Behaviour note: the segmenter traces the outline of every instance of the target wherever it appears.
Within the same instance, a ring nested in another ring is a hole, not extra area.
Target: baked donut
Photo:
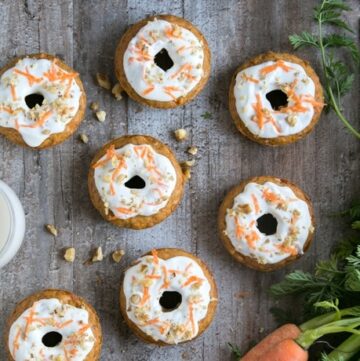
[[[89,190],[92,202],[97,209],[106,220],[120,227],[139,229],[150,227],[162,221],[174,211],[182,197],[184,185],[184,178],[181,168],[171,150],[165,145],[156,139],[149,136],[138,135],[124,136],[111,141],[101,148],[92,161],[88,178]]]
[[[15,59],[0,70],[0,133],[4,135],[12,142],[35,149],[44,149],[60,143],[73,134],[83,119],[86,105],[86,95],[78,73],[54,56],[42,53],[23,56]]]
[[[9,360],[14,361],[43,360],[51,360],[94,361],[99,360],[102,343],[102,334],[99,319],[94,309],[83,299],[67,291],[54,289],[47,289],[28,297],[18,304],[8,320],[8,327],[5,333],[5,343]]]
[[[233,76],[230,87],[229,96],[229,105],[231,114],[236,126],[241,133],[250,139],[261,144],[272,146],[289,144],[303,138],[313,129],[319,118],[323,107],[323,91],[318,77],[310,65],[305,61],[291,54],[269,52],[255,57],[239,67]]]
[[[173,108],[186,103],[194,98],[204,87],[209,77],[211,56],[207,41],[199,30],[189,22],[181,18],[170,15],[157,15],[143,20],[130,27],[119,42],[115,56],[115,72],[121,86],[131,98],[143,104],[158,108]]]
[[[127,324],[137,336],[146,342],[153,343],[161,346],[186,342],[198,337],[210,324],[215,314],[217,303],[217,290],[214,278],[203,262],[193,255],[179,249],[168,248],[154,250],[139,259],[125,271],[120,292],[120,306],[121,312]]]
[[[313,238],[314,228],[314,217],[312,204],[306,194],[295,185],[287,180],[268,176],[261,176],[252,178],[241,183],[230,191],[226,196],[220,207],[218,221],[221,238],[226,248],[235,259],[249,267],[263,271],[269,271],[277,269],[295,260],[307,251]]]

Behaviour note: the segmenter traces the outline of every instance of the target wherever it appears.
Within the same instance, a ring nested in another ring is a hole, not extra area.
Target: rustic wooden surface
[[[89,110],[79,131],[89,135],[89,145],[81,144],[76,135],[62,145],[46,151],[38,152],[20,148],[0,138],[0,177],[14,189],[24,204],[27,223],[25,243],[16,258],[0,272],[0,334],[4,333],[5,321],[17,301],[41,288],[58,287],[72,290],[90,301],[100,314],[104,333],[102,360],[230,360],[231,356],[226,343],[230,341],[245,349],[249,342],[261,338],[263,333],[275,326],[268,309],[274,303],[267,295],[267,288],[292,268],[311,269],[317,259],[327,255],[331,245],[342,233],[341,221],[327,217],[330,213],[343,208],[360,191],[359,172],[360,143],[347,133],[334,115],[323,115],[314,133],[298,143],[278,149],[269,149],[248,141],[238,134],[231,120],[227,105],[227,93],[231,74],[239,64],[247,58],[267,50],[291,51],[286,35],[313,27],[310,11],[317,1],[311,0],[243,0],[239,1],[197,0],[170,1],[112,0],[105,1],[85,0],[0,0],[0,67],[14,56],[41,51],[57,54],[81,73],[90,101],[98,100],[108,116],[104,124],[98,123]],[[215,274],[220,292],[220,303],[215,321],[204,335],[193,342],[175,347],[158,348],[144,344],[136,339],[122,321],[118,308],[118,291],[121,272],[132,260],[153,247],[179,247],[195,253],[206,261]],[[95,72],[107,72],[113,76],[113,55],[118,39],[129,25],[148,15],[157,13],[168,13],[184,17],[198,26],[207,38],[213,55],[211,79],[202,94],[187,106],[172,110],[155,110],[146,108],[126,99],[120,102],[94,84]],[[141,231],[121,230],[103,221],[91,205],[87,191],[86,176],[91,158],[101,145],[114,137],[130,133],[143,133],[155,136],[170,145],[181,159],[187,159],[185,151],[190,143],[200,148],[197,164],[181,205],[171,217],[152,229]],[[272,274],[264,274],[247,269],[234,262],[222,246],[217,236],[216,217],[219,205],[227,190],[245,177],[267,174],[289,178],[305,190],[313,199],[318,225],[315,242],[308,253],[296,265]],[[346,100],[346,113],[359,128],[359,76],[352,93]],[[93,248],[101,245],[107,257],[103,262],[88,266],[82,265]],[[190,133],[190,140],[179,145],[172,137],[172,130],[184,126]],[[354,11],[348,16],[358,35],[360,10],[359,0],[351,0]],[[77,258],[73,265],[62,261],[62,248],[76,246]],[[126,256],[119,265],[112,263],[108,255],[117,248],[126,249]],[[43,230],[44,223],[53,223],[59,228],[59,236],[54,238]],[[311,50],[298,53],[312,62],[318,70],[318,61]],[[5,360],[4,348],[0,347],[0,359]],[[211,119],[205,119],[200,115],[211,112]]]

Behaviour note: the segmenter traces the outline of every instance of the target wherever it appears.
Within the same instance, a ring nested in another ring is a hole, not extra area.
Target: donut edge
[[[31,294],[31,295],[25,298],[17,304],[7,321],[4,335],[6,351],[9,361],[15,361],[12,356],[9,347],[8,342],[10,329],[12,325],[21,315],[25,310],[31,307],[33,303],[41,299],[46,299],[55,298],[59,299],[61,303],[66,303],[78,308],[84,308],[89,314],[89,321],[92,325],[91,328],[94,335],[95,341],[93,348],[84,360],[85,361],[95,361],[100,360],[100,357],[103,339],[101,326],[99,318],[95,310],[85,299],[66,290],[56,289],[46,289],[39,292]]]
[[[218,229],[220,238],[228,253],[238,262],[250,268],[260,271],[267,272],[279,269],[295,261],[303,256],[308,250],[313,240],[315,232],[315,219],[313,206],[311,201],[307,194],[303,191],[295,184],[285,179],[271,176],[260,176],[258,177],[253,177],[243,181],[241,183],[234,187],[227,193],[220,206],[218,214]],[[309,232],[308,237],[304,244],[303,250],[303,254],[299,254],[295,256],[291,256],[279,262],[272,264],[260,264],[255,258],[244,255],[235,249],[229,237],[224,232],[226,229],[226,210],[234,205],[233,204],[234,198],[243,191],[247,184],[252,182],[260,184],[263,184],[269,181],[280,186],[285,186],[290,188],[294,192],[297,197],[307,203],[309,210],[312,225],[314,228],[314,232]]]
[[[183,105],[194,99],[203,89],[209,80],[211,68],[211,52],[207,40],[199,29],[190,22],[182,18],[172,15],[161,14],[148,17],[130,26],[121,38],[117,46],[115,53],[115,58],[114,62],[115,68],[115,74],[121,86],[128,95],[131,98],[137,102],[154,108],[165,109],[175,108]],[[154,19],[161,19],[178,25],[192,32],[203,44],[204,56],[203,68],[204,74],[200,80],[191,91],[184,96],[171,101],[158,101],[146,99],[142,97],[135,91],[127,80],[123,65],[123,57],[129,43],[136,35],[141,28]]]
[[[273,61],[282,60],[298,64],[298,65],[302,66],[307,75],[311,78],[315,85],[315,100],[322,103],[324,102],[323,89],[318,76],[312,67],[309,62],[289,53],[278,53],[270,51],[256,56],[248,60],[238,67],[232,76],[229,91],[229,109],[233,120],[239,132],[243,134],[247,138],[262,145],[271,146],[279,146],[293,143],[303,138],[311,132],[319,120],[323,108],[314,108],[314,115],[309,125],[300,132],[295,134],[273,138],[262,138],[252,133],[246,126],[238,114],[236,107],[236,101],[234,93],[234,89],[236,82],[236,77],[239,72],[249,67],[261,64],[267,61]]]
[[[210,294],[210,302],[208,306],[208,310],[205,318],[202,319],[199,323],[199,332],[194,338],[177,344],[189,343],[199,337],[211,324],[215,316],[218,302],[218,293],[215,279],[205,262],[200,259],[196,256],[181,249],[175,248],[160,248],[155,250],[157,251],[159,257],[165,260],[179,256],[184,256],[192,259],[200,266],[206,277],[211,287]],[[158,345],[159,346],[176,346],[176,344],[169,344],[159,340],[155,340],[144,332],[132,321],[128,318],[126,310],[126,299],[123,288],[124,279],[126,271],[135,264],[132,264],[124,270],[122,275],[120,287],[119,298],[120,308],[121,314],[124,320],[133,333],[144,342]],[[151,251],[139,257],[140,258],[151,254]]]
[[[112,140],[107,143],[99,150],[97,152],[91,162],[88,177],[88,187],[91,201],[95,207],[105,220],[119,227],[125,228],[140,229],[149,228],[163,221],[173,213],[179,204],[183,196],[185,185],[185,179],[180,165],[171,149],[165,144],[153,137],[146,135],[126,135]],[[143,216],[139,215],[128,219],[112,219],[110,214],[106,215],[104,204],[97,189],[94,178],[94,169],[91,167],[103,156],[110,145],[114,145],[116,149],[123,147],[128,144],[146,144],[152,146],[156,152],[168,158],[174,167],[177,176],[175,187],[166,205],[155,214],[150,216]]]
[[[79,102],[79,109],[73,118],[66,126],[63,132],[53,134],[42,142],[39,146],[32,147],[25,143],[20,133],[16,129],[12,128],[0,127],[0,134],[4,135],[7,139],[16,144],[30,149],[41,150],[55,146],[63,142],[71,136],[78,128],[85,116],[87,98],[86,97],[86,93],[79,73],[69,66],[59,58],[47,53],[37,53],[20,56],[13,59],[0,69],[0,78],[4,72],[16,65],[18,61],[25,58],[30,58],[52,60],[57,59],[57,65],[62,69],[68,72],[75,72],[78,74],[75,80],[81,91],[81,96]]]

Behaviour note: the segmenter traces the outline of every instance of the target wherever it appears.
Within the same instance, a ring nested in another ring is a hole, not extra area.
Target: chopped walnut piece
[[[75,258],[75,254],[76,254],[75,248],[71,247],[72,248],[67,248],[65,251],[64,255],[64,259],[68,262],[74,262]]]
[[[116,83],[112,89],[112,93],[117,100],[121,100],[122,98],[121,94],[123,90],[120,85],[119,83]]]
[[[287,116],[286,121],[291,127],[294,127],[296,125],[297,121],[297,116],[293,114],[291,114]]]
[[[119,250],[117,250],[112,253],[112,258],[114,262],[119,263],[124,255],[125,255],[125,251],[121,249]]]
[[[88,136],[86,134],[82,133],[79,135],[79,139],[84,143],[87,144],[89,140]]]
[[[248,204],[242,204],[244,205],[239,205],[238,207],[240,211],[241,212],[247,214],[249,214],[251,211],[251,206]]]
[[[188,168],[193,167],[195,163],[195,159],[191,159],[193,160],[188,160],[181,163],[182,168]]]
[[[190,179],[191,179],[191,172],[189,168],[187,168],[183,170],[183,174],[186,182],[187,181]]]
[[[194,146],[192,146],[188,148],[187,152],[192,155],[195,156],[198,152],[198,148]]]
[[[106,118],[106,112],[102,110],[98,111],[97,110],[96,115],[97,119],[101,122],[104,122]]]
[[[111,83],[107,74],[99,73],[96,74],[96,79],[99,86],[105,89],[110,90],[111,88]]]
[[[45,227],[48,232],[54,236],[57,236],[58,234],[57,228],[54,225],[50,224],[46,224]]]
[[[177,141],[182,141],[186,139],[187,137],[187,131],[184,129],[178,129],[174,131],[174,134]]]
[[[95,102],[91,102],[90,105],[90,109],[95,112],[99,110],[99,103]]]
[[[102,261],[104,257],[103,256],[102,248],[101,247],[97,247],[94,254],[92,258],[92,262],[98,262]]]

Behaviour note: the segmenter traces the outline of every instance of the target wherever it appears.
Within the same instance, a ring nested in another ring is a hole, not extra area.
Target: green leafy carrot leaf
[[[344,47],[345,48],[350,52],[352,57],[354,61],[358,64],[360,63],[360,53],[358,49],[355,41],[351,38],[343,35],[335,34],[331,34],[323,38],[323,44],[324,48]]]
[[[343,260],[350,256],[356,249],[360,241],[357,237],[353,236],[351,237],[345,238],[344,240],[340,241],[336,247],[335,246],[333,255],[336,259],[341,260]]]
[[[339,300],[337,299],[333,299],[335,300],[326,301],[328,300],[317,302],[314,305],[315,308],[322,309],[327,312],[334,311],[336,311],[339,315]],[[340,318],[342,316],[339,316],[339,320]]]
[[[234,356],[238,358],[242,357],[243,353],[242,352],[238,346],[233,344],[229,342],[227,344],[231,351]]]
[[[211,113],[207,111],[208,112],[206,112],[202,114],[201,115],[202,118],[205,119],[212,119],[212,117],[213,117]]]
[[[356,230],[360,230],[360,221],[358,220],[359,221],[354,221],[351,226],[352,226],[352,229]]]
[[[314,8],[314,18],[317,22],[318,28],[316,35],[305,31],[298,35],[291,35],[289,39],[295,50],[305,46],[311,46],[317,48],[320,54],[324,78],[324,85],[327,106],[325,110],[332,109],[347,128],[354,136],[360,139],[360,131],[354,128],[351,123],[344,115],[341,102],[341,98],[351,89],[354,77],[348,65],[334,58],[330,50],[341,47],[350,53],[354,62],[359,68],[360,62],[360,54],[355,40],[347,36],[336,33],[328,33],[325,29],[326,26],[330,26],[339,30],[343,30],[354,33],[351,27],[342,16],[344,11],[349,11],[352,9],[342,0],[321,0],[319,5]]]
[[[308,32],[305,31],[300,34],[294,34],[289,36],[289,40],[291,44],[294,48],[295,50],[300,48],[304,46],[312,46],[318,48],[319,44],[317,38],[313,35]]]

